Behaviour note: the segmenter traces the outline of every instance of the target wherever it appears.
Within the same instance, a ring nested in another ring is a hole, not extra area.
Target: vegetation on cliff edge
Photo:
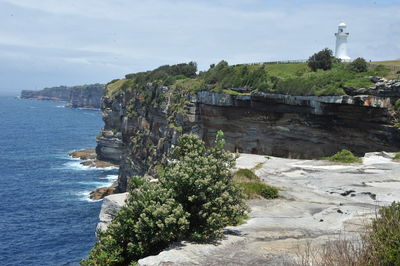
[[[235,89],[245,89],[245,93],[252,91],[297,95],[344,95],[343,86],[368,87],[375,85],[370,81],[370,76],[384,76],[388,73],[389,69],[383,65],[367,68],[365,60],[360,57],[351,63],[341,62],[330,55],[327,64],[309,67],[311,61],[307,63],[253,64],[229,65],[226,61],[222,61],[215,65],[211,65],[207,71],[201,71],[197,74],[197,67],[195,63],[162,66],[154,70],[126,75],[125,79],[115,80],[107,85],[106,95],[114,97],[121,92],[129,93],[134,90],[147,91],[150,85],[155,86],[167,86],[184,93],[191,93],[202,90],[209,90],[217,92],[228,92],[236,94],[241,94]]]
[[[173,154],[165,168],[160,168],[160,184],[152,184],[140,178],[134,178],[130,181],[129,194],[126,204],[118,213],[107,230],[99,233],[97,243],[90,253],[88,259],[82,261],[81,265],[128,265],[145,256],[156,254],[175,241],[184,239],[205,240],[221,236],[224,226],[241,223],[247,210],[241,190],[233,184],[230,169],[234,166],[235,160],[233,155],[223,150],[224,143],[223,133],[219,131],[214,147],[206,148],[204,142],[195,136],[184,135],[179,138],[179,145],[174,149]]]

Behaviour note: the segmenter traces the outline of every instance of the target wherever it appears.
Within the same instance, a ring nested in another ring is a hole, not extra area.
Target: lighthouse
[[[345,62],[350,62],[351,60],[347,53],[347,39],[349,35],[349,34],[346,30],[347,25],[343,22],[339,24],[337,33],[335,33],[336,39],[336,44],[335,57]]]

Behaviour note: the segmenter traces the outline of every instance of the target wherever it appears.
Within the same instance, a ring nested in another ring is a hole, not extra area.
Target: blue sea
[[[81,166],[80,161],[66,156],[70,152],[85,148],[94,148],[96,144],[95,139],[103,124],[100,111],[63,108],[63,103],[46,101],[21,100],[10,97],[0,97],[0,265],[78,265],[81,258],[85,258],[95,242],[95,230],[102,201],[90,201],[87,194],[93,189],[111,184],[117,173],[117,169],[96,169]]]

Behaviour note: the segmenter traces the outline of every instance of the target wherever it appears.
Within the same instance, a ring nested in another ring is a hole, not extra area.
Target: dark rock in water
[[[77,151],[67,154],[73,158],[77,158],[84,161],[79,164],[86,166],[98,168],[116,167],[119,166],[115,163],[109,161],[105,161],[97,159],[96,149],[85,149]]]
[[[40,91],[24,90],[21,93],[21,98],[26,99],[48,100],[57,101],[64,101],[68,102],[67,107],[78,108],[93,108],[97,109],[100,108],[101,98],[103,96],[105,85],[101,84],[95,84],[91,85],[76,86],[72,87],[62,86],[50,88],[46,88]]]
[[[116,187],[117,186],[113,185],[109,187],[104,187],[98,188],[90,193],[90,199],[97,200],[102,199],[107,196],[110,195],[114,194],[116,191]]]
[[[71,156],[73,158],[77,158],[83,160],[91,160],[96,158],[96,154],[95,149],[85,149],[77,151],[68,154],[68,156]]]

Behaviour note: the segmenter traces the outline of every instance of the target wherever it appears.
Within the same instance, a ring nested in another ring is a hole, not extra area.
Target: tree
[[[368,70],[368,66],[366,60],[360,57],[359,57],[349,64],[348,67],[351,71],[359,73],[364,72],[366,72]]]
[[[125,206],[119,211],[107,230],[98,234],[98,240],[95,246],[91,251],[87,260],[82,261],[81,265],[126,265],[145,256],[156,254],[173,242],[183,237],[188,227],[188,214],[183,210],[182,205],[177,202],[173,197],[173,191],[156,184],[136,180],[136,186],[132,186]]]
[[[318,69],[327,70],[331,69],[334,57],[333,56],[332,50],[326,48],[314,54],[309,58],[307,62],[312,71],[317,71]]]
[[[167,166],[164,173],[160,179],[161,183],[175,193],[174,199],[181,204],[186,212],[190,213],[189,220],[189,237],[193,239],[207,239],[221,236],[222,230],[225,226],[238,223],[240,218],[244,215],[247,209],[243,199],[244,197],[240,189],[235,186],[232,182],[232,174],[230,170],[235,165],[235,159],[233,155],[223,150],[224,145],[223,134],[220,130],[217,135],[214,147],[206,149],[204,142],[196,136],[190,135],[183,135],[179,140],[179,146],[173,151],[174,161]]]
[[[98,240],[95,246],[91,251],[88,259],[81,262],[82,265],[127,265],[145,256],[156,254],[174,242],[185,238],[200,239],[208,239],[221,236],[224,226],[237,224],[243,216],[247,210],[242,191],[232,183],[232,174],[230,170],[235,165],[235,159],[233,155],[223,150],[224,145],[223,134],[220,130],[216,138],[215,147],[206,148],[204,142],[196,136],[190,135],[184,135],[179,138],[179,144],[173,151],[173,155],[164,169],[160,169],[160,184],[152,184],[140,178],[132,178],[129,183],[129,195],[125,206],[118,212],[107,230],[98,234]]]

